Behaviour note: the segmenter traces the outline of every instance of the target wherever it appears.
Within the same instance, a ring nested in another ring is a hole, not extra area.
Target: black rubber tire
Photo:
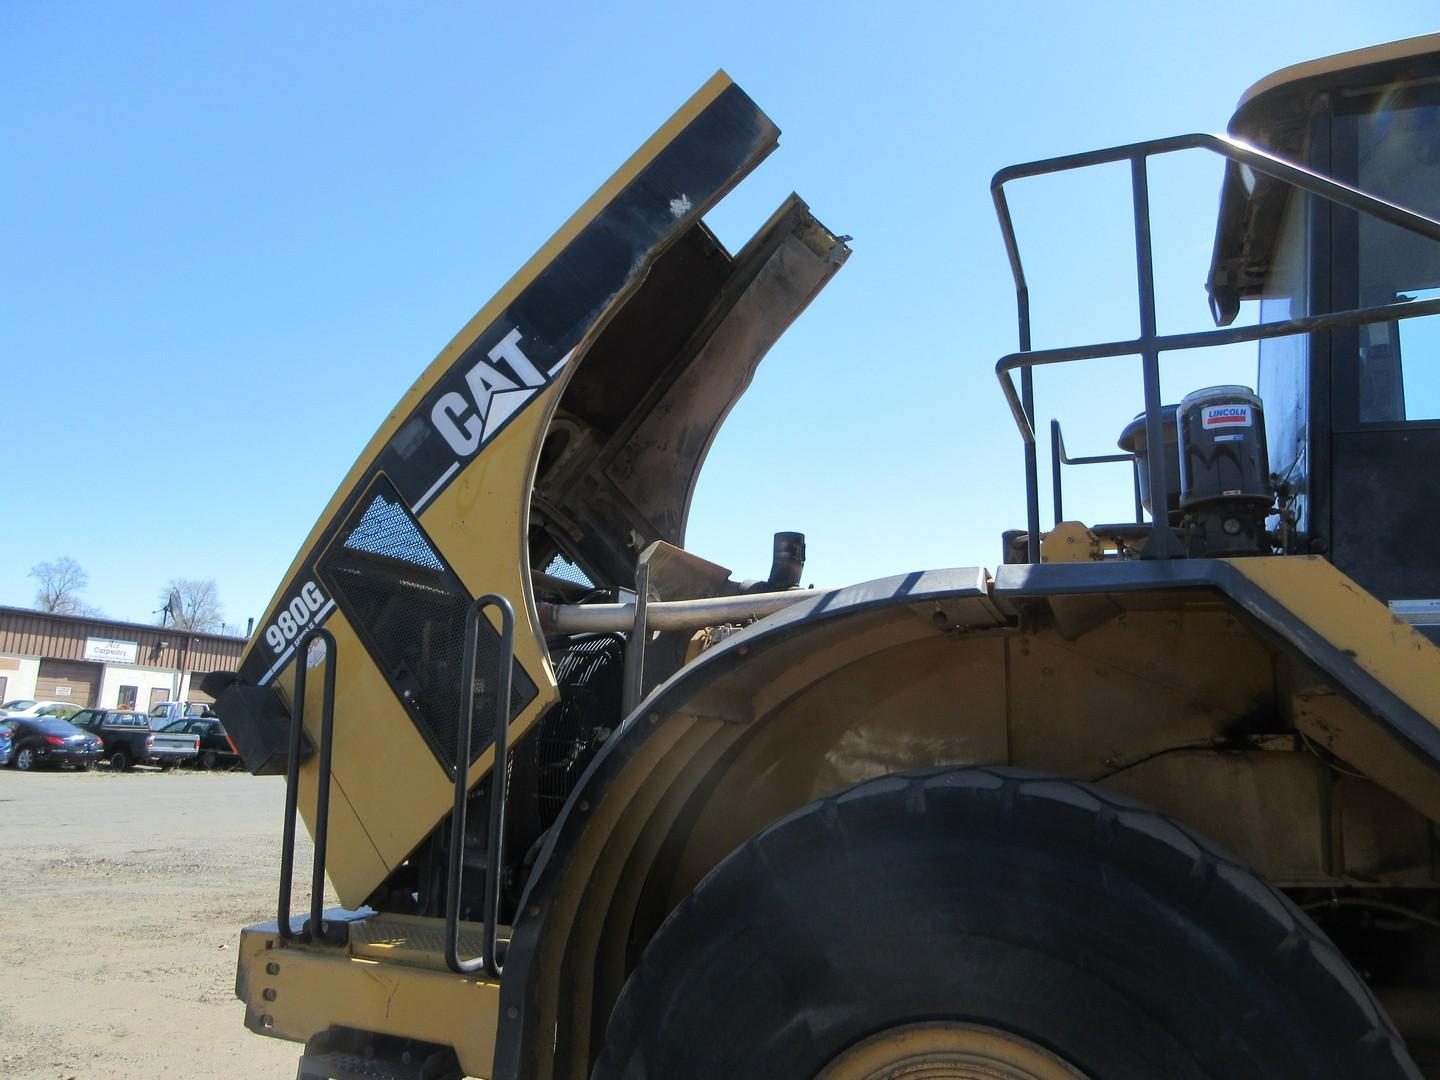
[[[13,766],[20,771],[35,771],[39,764],[35,757],[35,752],[32,747],[26,746],[15,749],[13,756]]]
[[[112,772],[128,771],[134,766],[129,752],[123,748],[117,748],[109,755],[108,760]]]
[[[218,755],[216,751],[212,750],[206,750],[200,755],[198,763],[200,768],[209,771],[213,771],[216,767],[218,763]]]
[[[1002,1029],[1051,1050],[1094,1080],[1235,1080],[1239,1078],[1419,1079],[1402,1041],[1366,986],[1324,935],[1289,901],[1226,853],[1152,809],[1088,784],[1018,770],[986,767],[942,769],[880,778],[810,805],[767,829],[724,860],[664,922],[627,983],[610,1019],[595,1080],[707,1080],[740,1076],[808,1080],[847,1047],[888,1028],[925,1019],[960,1020]]]

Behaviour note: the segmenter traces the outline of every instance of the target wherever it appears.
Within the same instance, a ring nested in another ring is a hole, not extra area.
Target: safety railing
[[[499,954],[498,921],[500,886],[502,881],[508,770],[508,729],[514,648],[514,612],[507,599],[491,593],[475,600],[467,611],[461,681],[463,699],[458,722],[453,808],[446,884],[445,959],[451,970],[466,974],[481,970],[497,979],[503,967]],[[338,655],[334,635],[319,626],[305,633],[296,643],[296,671],[286,771],[286,790],[277,914],[277,932],[284,941],[324,942],[327,930],[323,910],[334,733],[334,704]],[[459,954],[459,920],[465,848],[470,750],[474,726],[476,657],[479,640],[479,622],[488,606],[499,609],[502,625],[495,683],[496,698],[491,799],[485,854],[485,894],[483,900],[483,954],[465,960]],[[306,707],[310,644],[321,640],[326,650],[316,782],[313,859],[309,916],[297,933],[292,925],[292,890],[301,751]]]
[[[1159,354],[1440,314],[1440,299],[1400,302],[1243,327],[1164,335],[1157,331],[1147,165],[1149,158],[1185,150],[1205,150],[1333,203],[1440,242],[1440,222],[1231,138],[1210,134],[1190,134],[1016,165],[994,174],[991,190],[1016,288],[1020,351],[1004,356],[996,365],[997,378],[1024,441],[1027,497],[1028,562],[1039,563],[1040,520],[1033,373],[1034,367],[1104,357],[1139,356],[1142,361],[1147,446],[1163,447],[1159,368]],[[1140,335],[1132,339],[1042,350],[1032,350],[1028,289],[1004,186],[1019,179],[1121,162],[1130,165],[1140,324]],[[1149,559],[1182,556],[1184,547],[1161,516],[1141,554]],[[1163,453],[1148,454],[1148,485],[1152,507],[1167,507],[1170,492]],[[1018,391],[1010,373],[1021,371]]]
[[[446,963],[451,970],[465,975],[481,970],[490,978],[498,978],[503,967],[499,956],[498,917],[500,887],[504,869],[505,811],[508,777],[508,735],[514,644],[514,611],[509,601],[496,593],[478,597],[467,610],[461,683],[463,700],[459,717],[447,879],[444,947]],[[472,735],[474,725],[476,660],[480,621],[486,608],[494,606],[500,613],[502,625],[495,688],[495,715],[489,815],[485,863],[485,892],[483,900],[483,952],[476,958],[462,959],[459,949],[459,921],[465,845]]]
[[[1057,526],[1064,519],[1063,500],[1062,466],[1072,466],[1129,462],[1132,466],[1135,522],[1143,522],[1143,504],[1138,464],[1134,455],[1126,453],[1069,457],[1067,453],[1059,420],[1053,418],[1050,422],[1051,444],[1052,495],[1054,522]]]
[[[296,641],[294,697],[286,769],[286,789],[279,892],[277,907],[277,928],[280,938],[287,940],[297,937],[291,925],[291,882],[293,874],[300,758],[305,709],[310,645],[317,640],[324,644],[324,675],[314,828],[314,851],[311,882],[310,914],[298,936],[303,940],[324,941],[326,932],[323,911],[334,722],[334,703],[338,655],[335,637],[322,627],[314,627]]]

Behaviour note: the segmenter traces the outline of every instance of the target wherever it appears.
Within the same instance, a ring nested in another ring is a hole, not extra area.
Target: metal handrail
[[[1410,301],[1241,327],[1168,335],[1158,335],[1151,340],[1158,352],[1179,351],[1262,340],[1304,333],[1345,328],[1394,319],[1417,318],[1440,313],[1440,299]],[[1035,442],[1035,434],[1008,375],[1018,368],[1024,375],[1030,368],[1079,360],[1105,358],[1139,354],[1147,343],[1141,338],[1069,348],[1059,348],[1007,354],[996,365],[1002,388],[1023,439],[1028,443]]]
[[[1069,457],[1067,453],[1059,420],[1052,418],[1050,422],[1051,438],[1052,494],[1054,519],[1057,526],[1063,519],[1063,499],[1061,465],[1083,465],[1128,462],[1132,465],[1132,476],[1134,492],[1135,519],[1137,523],[1143,522],[1143,506],[1139,478],[1138,464],[1134,455],[1125,453]]]
[[[287,758],[285,814],[281,858],[280,885],[277,906],[277,930],[281,939],[288,940],[296,936],[291,927],[291,879],[293,874],[300,754],[305,708],[309,645],[315,640],[322,640],[326,649],[314,830],[314,850],[312,870],[310,916],[302,931],[304,939],[325,940],[323,909],[333,742],[334,704],[338,654],[334,636],[322,627],[314,627],[297,639],[295,647],[296,668],[291,727]]]
[[[514,612],[509,600],[497,594],[488,594],[475,599],[466,614],[461,683],[463,701],[458,724],[454,788],[446,895],[445,956],[447,966],[456,973],[469,974],[482,969],[488,977],[499,978],[503,967],[498,958],[498,915],[500,882],[503,866],[504,815],[508,777],[508,731],[514,646]],[[473,731],[475,670],[480,620],[486,607],[496,606],[501,614],[501,642],[497,682],[490,813],[488,825],[486,879],[483,915],[483,953],[478,957],[466,960],[459,955],[459,923],[471,741]]]
[[[1440,222],[1227,136],[1208,134],[1188,134],[1002,168],[992,179],[991,192],[1015,284],[1020,351],[1001,358],[995,372],[1024,441],[1027,490],[1028,557],[1031,563],[1039,563],[1039,505],[1032,368],[1040,365],[1133,354],[1142,357],[1147,445],[1163,447],[1158,364],[1159,353],[1245,342],[1440,313],[1440,301],[1404,302],[1254,326],[1161,336],[1156,329],[1147,168],[1149,157],[1191,149],[1203,149],[1335,203],[1439,242]],[[1032,350],[1028,287],[1003,186],[1014,180],[1122,161],[1130,162],[1141,331],[1135,339],[1069,348]],[[1162,454],[1149,455],[1151,505],[1167,507],[1169,492]],[[1156,528],[1142,555],[1163,558],[1179,551],[1170,528]],[[1021,384],[1017,393],[1010,371],[1021,371]]]

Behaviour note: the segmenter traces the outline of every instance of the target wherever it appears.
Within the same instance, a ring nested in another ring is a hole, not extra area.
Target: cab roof
[[[1315,80],[1323,82],[1330,76],[1349,74],[1357,69],[1406,61],[1440,51],[1440,32],[1344,52],[1288,66],[1261,79],[1245,91],[1237,105],[1237,117],[1252,102],[1274,90]]]
[[[1440,34],[1431,34],[1349,51],[1289,66],[1258,81],[1243,94],[1228,126],[1229,134],[1286,159],[1305,165],[1312,119],[1334,93],[1361,93],[1420,81],[1440,79]],[[1224,326],[1234,320],[1242,300],[1261,296],[1291,186],[1264,176],[1249,176],[1233,161],[1226,168],[1208,286],[1216,323]]]

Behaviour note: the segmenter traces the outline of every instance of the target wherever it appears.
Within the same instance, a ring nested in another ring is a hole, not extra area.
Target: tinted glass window
[[[14,699],[5,703],[2,707],[8,710],[20,710],[29,709],[38,703],[32,699]]]
[[[1440,96],[1433,87],[1394,90],[1364,102],[1338,120],[1337,145],[1339,171],[1352,177],[1360,188],[1433,218],[1440,214]],[[1356,354],[1356,420],[1362,424],[1440,419],[1440,365],[1434,362],[1440,349],[1440,315],[1359,327]],[[1358,276],[1355,305],[1363,307],[1440,298],[1440,244],[1367,215],[1358,215],[1353,224]]]

